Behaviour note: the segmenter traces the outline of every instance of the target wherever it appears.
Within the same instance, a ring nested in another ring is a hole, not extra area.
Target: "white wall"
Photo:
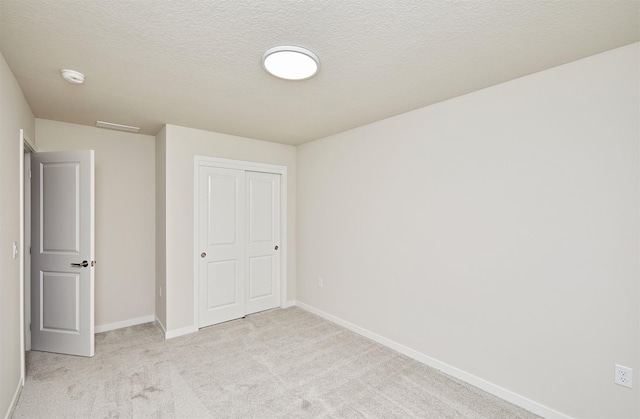
[[[156,272],[155,295],[155,316],[162,326],[166,331],[166,221],[166,125],[157,133],[155,141],[155,190],[156,229],[155,233],[156,241]]]
[[[296,150],[293,146],[278,144],[171,125],[166,125],[166,309],[166,328],[169,332],[184,329],[195,329],[194,318],[193,262],[194,198],[194,155],[198,155],[273,164],[286,166],[288,171],[288,265],[287,300],[295,300],[296,216],[295,206],[296,198]]]
[[[639,44],[634,44],[336,135],[298,147],[298,300],[558,411],[577,417],[637,417],[640,413],[640,379],[633,390],[613,385],[614,362],[627,365],[640,374],[639,314]],[[317,277],[324,277],[324,288],[318,288]]]
[[[34,117],[15,78],[2,55],[0,54],[0,262],[0,417],[4,417],[9,413],[21,384],[21,357],[22,349],[20,319],[21,303],[20,258],[12,259],[12,243],[16,242],[22,248],[20,241],[20,210],[21,206],[20,183],[21,176],[20,163],[23,157],[20,150],[20,129],[23,129],[31,140],[35,141],[35,124]]]
[[[155,138],[152,136],[120,132],[92,127],[40,119],[36,119],[36,130],[38,138],[38,151],[55,151],[91,149],[95,150],[95,242],[96,250],[95,285],[95,322],[97,329],[108,325],[121,324],[137,319],[150,321],[155,311],[154,289],[155,281]]]

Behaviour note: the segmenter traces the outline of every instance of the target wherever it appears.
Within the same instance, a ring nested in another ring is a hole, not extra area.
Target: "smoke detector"
[[[74,84],[82,84],[84,81],[85,75],[77,71],[68,69],[62,69],[61,72],[62,77],[67,81]]]

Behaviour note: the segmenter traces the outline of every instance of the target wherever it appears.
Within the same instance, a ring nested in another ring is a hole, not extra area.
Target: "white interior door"
[[[243,170],[207,167],[201,166],[199,170],[199,200],[198,204],[199,228],[198,236],[199,248],[199,328],[245,316],[244,282],[245,278],[244,248],[245,226],[245,174]]]
[[[53,352],[92,357],[94,352],[94,150],[83,151],[32,153],[32,190],[31,201],[32,209],[31,336],[33,350]]]
[[[247,225],[246,244],[246,308],[245,313],[249,314],[273,308],[280,305],[280,185],[280,175],[271,173],[251,172],[246,172],[246,221]]]

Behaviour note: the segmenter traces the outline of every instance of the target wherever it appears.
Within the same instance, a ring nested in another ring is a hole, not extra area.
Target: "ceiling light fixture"
[[[62,69],[61,72],[62,77],[67,81],[74,84],[82,84],[84,81],[85,75],[77,71],[73,70],[66,69]]]
[[[276,77],[288,80],[304,80],[312,77],[318,73],[320,63],[318,56],[309,50],[305,48],[294,46],[279,46],[267,50],[263,55],[262,63],[265,70]]]
[[[96,127],[116,130],[137,133],[140,129],[140,127],[131,126],[113,123],[101,121],[96,121]]]

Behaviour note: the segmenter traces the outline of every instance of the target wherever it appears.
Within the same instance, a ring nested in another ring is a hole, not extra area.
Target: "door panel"
[[[41,281],[40,286],[42,298],[40,302],[41,306],[40,310],[42,329],[51,332],[58,331],[78,334],[80,330],[80,301],[79,297],[80,293],[80,274],[75,274],[52,272],[41,272]]]
[[[42,210],[41,241],[41,253],[65,253],[78,255],[80,250],[79,236],[80,228],[80,190],[79,186],[80,178],[80,161],[75,162],[53,163],[45,163],[41,165],[42,193],[41,206]]]
[[[246,172],[247,216],[247,231],[246,240],[248,285],[246,294],[247,304],[246,315],[276,307],[280,305],[280,273],[279,269],[280,265],[280,236],[280,175],[271,173],[251,172]]]
[[[238,261],[232,260],[230,261],[224,261],[208,263],[208,302],[207,306],[208,310],[219,308],[236,304],[238,299],[236,289],[238,285],[236,268]]]
[[[248,201],[249,205],[249,242],[254,244],[267,242],[271,243],[274,239],[274,185],[272,179],[256,178],[257,173],[250,173],[247,179],[247,183],[249,187]]]
[[[208,229],[208,246],[229,245],[236,245],[241,238],[237,234],[237,220],[238,216],[236,207],[238,190],[238,180],[236,176],[214,175],[208,176],[208,215],[207,219]]]
[[[253,257],[249,259],[249,275],[250,279],[249,288],[249,300],[254,300],[258,298],[269,296],[273,294],[273,285],[271,276],[273,271],[273,256],[263,256]]]
[[[94,153],[90,150],[84,151],[41,153],[32,153],[32,186],[31,190],[32,214],[31,325],[32,350],[37,350],[84,356],[94,356],[94,270],[92,262],[94,258]]]
[[[243,170],[213,168],[201,166],[199,170],[198,215],[200,230],[198,234],[199,252],[199,326],[200,328],[245,316],[244,287],[245,276],[244,271],[244,234],[245,174]]]

